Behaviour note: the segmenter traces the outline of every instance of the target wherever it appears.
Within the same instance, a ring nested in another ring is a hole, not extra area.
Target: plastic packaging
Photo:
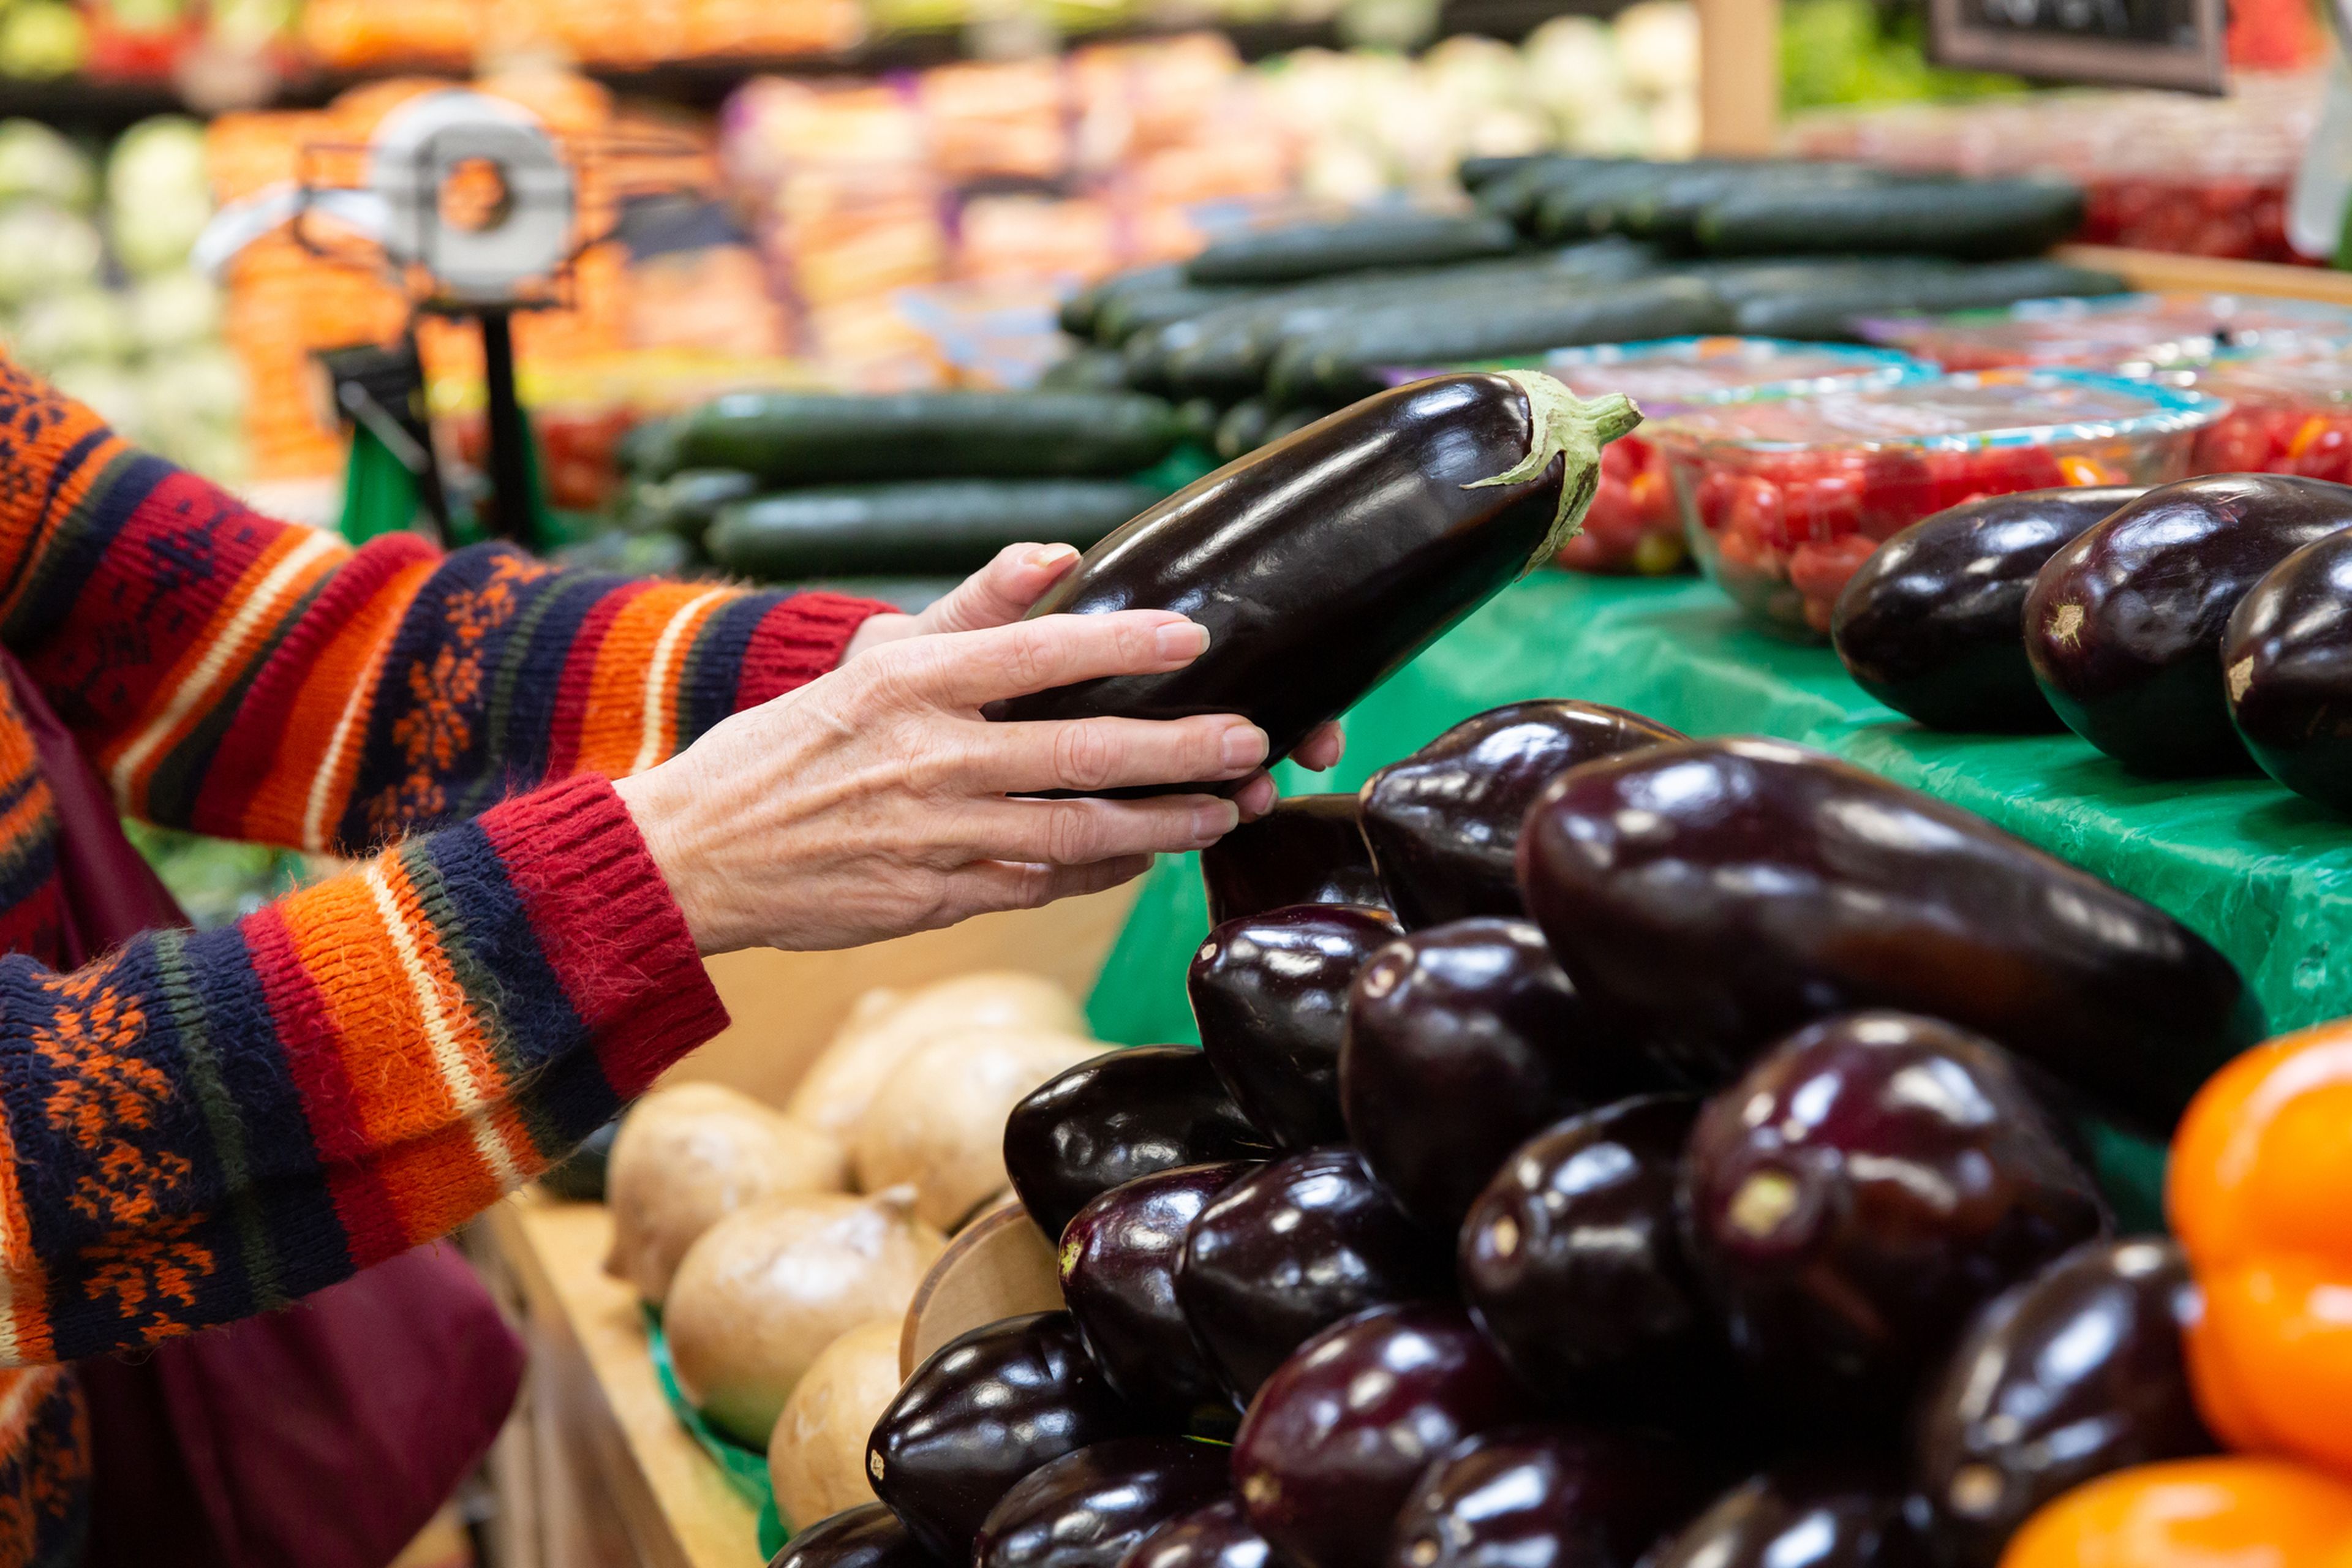
[[[2196,388],[2229,403],[2224,416],[2199,434],[2192,456],[2192,473],[2275,472],[2303,475],[2339,482],[2352,482],[2352,346],[2339,345],[2257,353],[2225,357],[2195,377]]]
[[[2223,405],[2196,392],[2065,369],[1964,374],[1878,389],[1696,409],[1649,428],[1665,461],[1690,547],[1704,571],[1758,623],[1793,638],[1822,640],[1838,592],[1880,542],[1934,511],[1984,496],[2068,485],[2153,484],[2185,476],[2197,433],[2213,422]]]
[[[2011,307],[1941,315],[1866,319],[1858,323],[1866,338],[1958,372],[2031,366],[2063,366],[2138,376],[2202,365],[2229,350],[2352,342],[2352,309],[2316,301],[2196,293],[2135,293],[2104,298],[2028,300]]]

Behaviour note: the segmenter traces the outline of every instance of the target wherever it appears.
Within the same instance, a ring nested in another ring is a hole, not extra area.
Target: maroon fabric
[[[434,1244],[394,1258],[279,1311],[163,1343],[142,1357],[92,1360],[77,1367],[89,1404],[93,1450],[90,1568],[384,1568],[417,1533],[487,1451],[512,1405],[524,1366],[524,1348],[470,1268],[451,1248]],[[96,772],[14,658],[0,650],[0,661],[55,799],[59,872],[66,900],[56,961],[73,967],[145,930],[188,923],[165,886],[124,837],[112,803]]]

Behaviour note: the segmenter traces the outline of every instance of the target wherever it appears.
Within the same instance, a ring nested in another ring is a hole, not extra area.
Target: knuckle
[[[1046,681],[1055,664],[1049,632],[1040,623],[1024,623],[1015,626],[1006,641],[1003,663],[1006,675],[1024,692],[1040,689]]]
[[[1085,720],[1061,725],[1055,737],[1054,775],[1061,787],[1091,792],[1106,787],[1111,781],[1116,762],[1116,748],[1101,725]]]
[[[1095,812],[1077,803],[1055,803],[1049,809],[1045,837],[1046,860],[1055,864],[1081,864],[1096,859],[1100,836]]]

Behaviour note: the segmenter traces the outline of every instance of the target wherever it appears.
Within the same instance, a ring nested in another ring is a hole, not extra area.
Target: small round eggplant
[[[2035,679],[2023,647],[2024,603],[2041,567],[2066,542],[2145,492],[2137,487],[2082,487],[2019,492],[1973,500],[1936,513],[1894,534],[1858,568],[1840,594],[1831,620],[1832,645],[1858,685],[1883,702],[1931,729],[1953,731],[2032,732],[2063,728]]]
[[[868,1503],[841,1511],[800,1529],[771,1560],[767,1568],[940,1568],[940,1563],[919,1544],[895,1515],[879,1503]]]
[[[1685,1518],[1705,1497],[1692,1466],[1672,1445],[1638,1432],[1573,1426],[1527,1425],[1495,1428],[1459,1442],[1424,1472],[1398,1516],[1386,1568],[1628,1568],[1662,1532]]]
[[[2284,786],[2336,812],[2352,813],[2352,532],[2338,532],[2303,547],[2260,578],[2231,616],[2221,647],[2225,692],[2237,732],[2260,766]]]
[[[1247,1521],[1237,1498],[1228,1496],[1165,1522],[1132,1548],[1119,1568],[1272,1568],[1274,1562],[1268,1542]]]
[[[1884,1005],[1943,1018],[1996,1039],[2097,1100],[2105,1113],[2162,1135],[2206,1078],[2263,1035],[2261,1007],[2225,957],[2163,912],[1951,806],[1817,752],[1771,741],[1722,741],[1674,745],[1586,764],[1559,778],[1531,814],[1521,845],[1521,876],[1530,908],[1579,994],[1604,1025],[1643,1043],[1702,1088],[1722,1083],[1768,1041],[1828,1014]]]
[[[2246,768],[2248,754],[2231,724],[2221,672],[2221,639],[2232,612],[2258,579],[2295,550],[2352,524],[2352,487],[2287,474],[2228,474],[2189,479],[2156,488],[2060,548],[2040,571],[2025,607],[2025,646],[2039,684],[2066,726],[2133,771],[2153,776],[2196,775]]]
[[[1349,904],[1381,908],[1386,901],[1360,826],[1358,798],[1350,794],[1306,795],[1278,800],[1264,817],[1238,826],[1200,854],[1211,923],[1216,925],[1297,904]]]
[[[1339,1100],[1338,1070],[1349,988],[1358,971],[1375,951],[1402,933],[1387,911],[1354,906],[1312,904],[1288,907],[1217,926],[1192,961],[1186,985],[1208,1060],[1248,1121],[1285,1147],[1296,1149],[1339,1142],[1346,1135]]]
[[[1374,773],[1361,790],[1363,831],[1389,904],[1410,931],[1475,916],[1521,917],[1525,912],[1516,879],[1516,847],[1528,808],[1555,775],[1580,763],[1682,737],[1677,732],[1625,710],[1578,700],[1530,700],[1494,709],[1454,726],[1416,752]]]
[[[1685,1247],[1677,1210],[1680,1163],[1698,1102],[1689,1096],[1633,1098],[1569,1120],[1531,1140],[1508,1158],[1471,1208],[1460,1234],[1458,1262],[1462,1291],[1473,1313],[1524,1379],[1564,1408],[1678,1422],[1719,1416],[1735,1376],[1728,1348]]]
[[[1350,1318],[1310,1340],[1268,1380],[1242,1422],[1233,1450],[1232,1476],[1249,1521],[1281,1554],[1304,1568],[1382,1568],[1398,1513],[1430,1460],[1463,1438],[1530,1415],[1527,1394],[1460,1307],[1424,1302],[1374,1309]]]
[[[2038,1508],[2066,1490],[2121,1468],[2210,1452],[2217,1447],[2196,1411],[2184,1359],[2181,1335],[2197,1310],[2196,1289],[2178,1246],[2164,1238],[2142,1237],[2081,1246],[1982,1309],[1921,1404],[1913,1482],[1932,1553],[1949,1568],[1995,1568],[2011,1536]]]
[[[1564,1115],[1643,1088],[1646,1059],[1595,1029],[1537,928],[1523,921],[1481,918],[1424,930],[1382,948],[1356,975],[1340,1057],[1340,1098],[1349,1136],[1375,1176],[1412,1217],[1435,1232],[1454,1233],[1486,1180],[1522,1140]]]
[[[1102,1193],[1154,1172],[1193,1164],[1265,1156],[1271,1149],[1234,1106],[1202,1050],[1189,1046],[1160,1045],[1114,1050],[1063,1072],[1022,1100],[1006,1118],[1004,1163],[1013,1190],[1045,1236],[1057,1240],[1077,1210]]]
[[[1848,1423],[1893,1417],[1981,1304],[2080,1242],[2103,1233],[2109,1218],[2098,1192],[2010,1058],[1996,1045],[1935,1020],[1886,1012],[1849,1015],[1805,1028],[1784,1041],[1700,1110],[1685,1158],[1682,1209],[1695,1258],[1739,1353],[1792,1416]]]
[[[1853,1460],[1804,1459],[1785,1464],[1735,1487],[1643,1559],[1640,1568],[1922,1568],[1927,1561],[1917,1536],[1906,1521],[1900,1487],[1894,1479]]]
[[[1161,1525],[1210,1501],[1226,1491],[1228,1466],[1225,1448],[1177,1436],[1111,1438],[1045,1463],[1008,1489],[978,1531],[971,1557],[971,1568],[1115,1568],[1133,1547]]]
[[[1082,1208],[1063,1234],[1058,1259],[1062,1293],[1089,1350],[1116,1392],[1139,1409],[1179,1425],[1200,1406],[1223,1399],[1216,1379],[1197,1347],[1175,1299],[1175,1275],[1190,1225],[1213,1197],[1255,1167],[1236,1162],[1177,1168],[1141,1177],[1103,1194]]]
[[[1187,1322],[1236,1403],[1246,1405],[1272,1372],[1305,1341],[1331,1323],[1368,1307],[1444,1294],[1448,1274],[1444,1244],[1415,1227],[1374,1181],[1356,1151],[1342,1146],[1293,1155],[1248,1174],[1218,1194],[1192,1223],[1176,1278],[1176,1299]]]
[[[1087,1352],[1070,1314],[1058,1311],[1007,1319],[968,1332],[940,1348],[910,1376],[872,1430],[867,1447],[867,1474],[877,1495],[934,1557],[948,1564],[968,1563],[981,1523],[1014,1483],[1049,1461],[1096,1443],[1141,1431],[1139,1415],[1117,1396]]]
[[[1179,671],[1098,679],[989,705],[989,718],[1019,721],[1117,715],[1151,720],[1238,712],[1265,731],[1276,761],[1532,565],[1549,559],[1585,511],[1598,481],[1600,447],[1639,423],[1631,401],[1612,395],[1585,404],[1538,374],[1469,372],[1433,376],[1377,394],[1220,469],[1144,512],[1097,543],[1036,603],[1030,616],[1153,608],[1181,611],[1211,631],[1209,649]]]

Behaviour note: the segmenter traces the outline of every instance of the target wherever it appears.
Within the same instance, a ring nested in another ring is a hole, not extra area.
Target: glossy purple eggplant
[[[1812,1458],[1790,1461],[1733,1488],[1643,1558],[1639,1568],[1923,1568],[1927,1562],[1920,1541],[1906,1519],[1900,1484],[1894,1476],[1854,1460]]]
[[[1892,535],[1856,570],[1838,596],[1831,624],[1832,643],[1851,676],[1869,694],[1928,728],[1949,731],[2032,732],[2063,727],[2037,683],[2023,647],[2024,603],[2041,567],[2069,541],[2145,492],[2138,487],[2069,487],[1988,497],[1941,510]]]
[[[1531,910],[1580,994],[1605,1024],[1640,1040],[1702,1088],[1723,1082],[1769,1041],[1819,1016],[1884,1005],[1939,1016],[1997,1039],[2095,1100],[2105,1114],[2161,1135],[2211,1072],[2263,1035],[2261,1007],[2225,957],[2163,912],[1951,806],[1822,754],[1773,741],[1683,743],[1587,764],[1559,779],[1529,816],[1520,870]]]
[[[1219,1194],[1191,1225],[1176,1280],[1176,1299],[1188,1324],[1236,1403],[1246,1405],[1268,1375],[1305,1341],[1328,1326],[1367,1307],[1443,1295],[1450,1283],[1446,1241],[1416,1227],[1375,1182],[1356,1150],[1336,1147],[1296,1154],[1251,1173]]]
[[[1060,1237],[1059,1271],[1063,1297],[1097,1364],[1118,1394],[1138,1408],[1180,1424],[1201,1405],[1223,1403],[1223,1394],[1176,1303],[1175,1277],[1191,1224],[1216,1195],[1255,1167],[1239,1162],[1179,1167],[1139,1178],[1094,1198],[1074,1217]]]
[[[2059,549],[2039,573],[2025,608],[2025,647],[2042,691],[2067,726],[2133,771],[2153,776],[2193,775],[2246,769],[2250,760],[2230,722],[2221,671],[2221,642],[2231,613],[2258,579],[2295,550],[2352,524],[2352,487],[2293,475],[2227,474],[2184,480],[2152,489]]]
[[[1525,1380],[1566,1410],[1678,1423],[1723,1417],[1737,1379],[1728,1347],[1685,1247],[1678,1215],[1680,1164],[1698,1101],[1689,1096],[1645,1096],[1570,1118],[1525,1143],[1506,1161],[1469,1211],[1458,1241],[1459,1279],[1469,1309]]]
[[[1339,1093],[1349,1137],[1372,1173],[1411,1216],[1434,1231],[1451,1234],[1493,1172],[1522,1140],[1567,1113],[1632,1093],[1654,1073],[1644,1058],[1593,1026],[1537,928],[1523,920],[1479,918],[1426,929],[1381,949],[1356,975],[1340,1057]]]
[[[1249,1524],[1237,1497],[1229,1495],[1165,1522],[1129,1550],[1119,1568],[1279,1568],[1264,1536]]]
[[[2121,1468],[2210,1452],[2217,1447],[2197,1412],[2185,1363],[2181,1335],[2197,1310],[2196,1289],[2178,1245],[2159,1237],[2137,1237],[2081,1246],[1984,1306],[1923,1398],[1917,1415],[1913,1482],[1931,1552],[1946,1568],[1995,1568],[2011,1536],[2040,1507],[2065,1490]]]
[[[1524,1425],[1495,1428],[1459,1442],[1423,1473],[1398,1515],[1386,1568],[1628,1568],[1660,1534],[1688,1517],[1706,1497],[1697,1470],[1673,1444],[1634,1431],[1557,1425]]]
[[[1066,1070],[1024,1097],[1006,1118],[1004,1163],[1013,1190],[1047,1237],[1057,1239],[1078,1209],[1101,1194],[1139,1177],[1179,1166],[1266,1156],[1271,1145],[1242,1116],[1202,1051],[1189,1046],[1158,1045],[1115,1050]]]
[[[1311,904],[1284,908],[1217,926],[1192,961],[1186,985],[1207,1058],[1245,1117],[1282,1146],[1297,1149],[1338,1142],[1346,1134],[1339,1100],[1338,1070],[1349,988],[1359,968],[1401,931],[1387,911],[1354,906]]]
[[[969,1562],[981,1524],[1013,1485],[1045,1463],[1088,1446],[1145,1429],[1139,1415],[1116,1394],[1087,1351],[1076,1322],[1066,1311],[1015,1317],[981,1327],[949,1342],[917,1368],[873,1428],[867,1448],[867,1473],[877,1495],[933,1556],[956,1568]]]
[[[919,1543],[894,1514],[878,1503],[869,1503],[841,1511],[801,1528],[770,1561],[768,1568],[948,1568]]]
[[[1388,903],[1409,931],[1477,916],[1518,917],[1525,912],[1516,879],[1516,847],[1528,808],[1555,775],[1582,762],[1683,737],[1631,711],[1578,700],[1544,700],[1512,703],[1464,720],[1409,756],[1375,773],[1360,791],[1362,828]]]
[[[2001,1047],[1944,1023],[1900,1013],[1852,1014],[1806,1027],[1780,1044],[1701,1110],[1685,1157],[1683,1205],[1693,1257],[1723,1315],[1736,1351],[1787,1407],[1829,1424],[1897,1415],[1982,1303],[2108,1225],[2105,1205],[2049,1114]]]
[[[1380,393],[1229,464],[1148,510],[1099,542],[1039,600],[1030,616],[1150,608],[1180,611],[1210,629],[1209,650],[1174,673],[1099,679],[990,705],[991,719],[1055,720],[1109,714],[1148,719],[1236,712],[1261,726],[1277,760],[1532,565],[1549,560],[1597,487],[1599,445],[1632,428],[1640,416],[1622,395],[1579,403],[1551,382],[1539,409],[1513,375],[1475,372],[1434,376]],[[1536,470],[1516,482],[1489,483],[1530,463]]]
[[[1228,1462],[1224,1447],[1171,1435],[1109,1439],[1063,1456],[1034,1470],[1005,1492],[977,1532],[971,1558],[971,1568],[1116,1568],[1129,1551],[1158,1527],[1221,1496],[1227,1489]]]
[[[1359,799],[1351,794],[1324,794],[1283,797],[1262,817],[1236,827],[1200,854],[1210,921],[1213,926],[1297,904],[1351,904],[1380,908],[1387,903],[1360,828]]]
[[[1528,1395],[1465,1312],[1452,1304],[1419,1303],[1373,1309],[1343,1321],[1309,1340],[1269,1378],[1242,1422],[1233,1450],[1233,1480],[1249,1521],[1283,1556],[1304,1568],[1383,1568],[1392,1526],[1420,1475],[1433,1458],[1465,1437],[1529,1416]]]
[[[2260,767],[2286,787],[2338,813],[2352,813],[2352,532],[2339,532],[2303,547],[2263,576],[2232,613],[2221,646],[2224,689],[2236,731]]]

